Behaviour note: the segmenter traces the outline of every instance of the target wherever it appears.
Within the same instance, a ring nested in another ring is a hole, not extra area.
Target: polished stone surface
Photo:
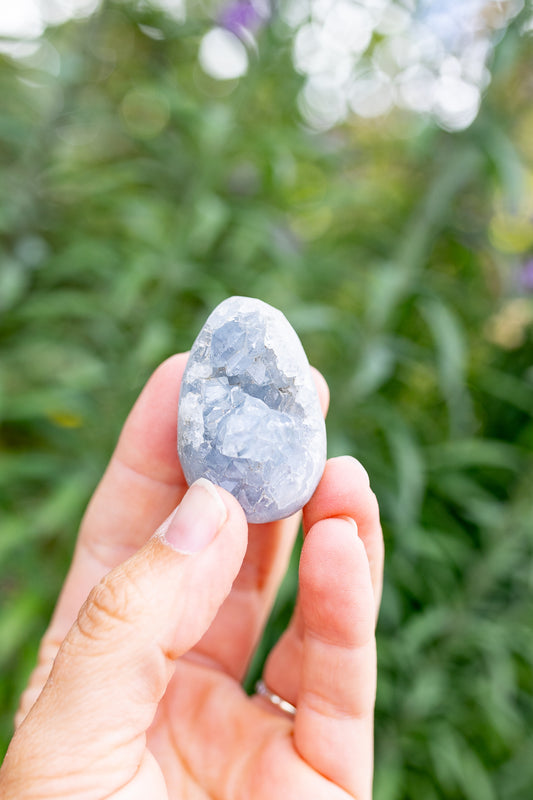
[[[280,311],[259,300],[245,297],[231,297],[220,304],[211,314],[194,342],[183,378],[178,412],[178,452],[188,484],[203,476],[231,492],[241,504],[250,522],[266,522],[286,517],[298,510],[309,500],[323,473],[326,457],[326,433],[317,393],[306,356],[297,334]]]

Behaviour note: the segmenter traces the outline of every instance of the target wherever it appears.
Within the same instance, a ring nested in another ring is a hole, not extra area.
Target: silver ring
[[[277,708],[293,716],[296,714],[296,707],[276,694],[270,691],[262,679],[256,682],[255,689],[257,694],[265,699]]]

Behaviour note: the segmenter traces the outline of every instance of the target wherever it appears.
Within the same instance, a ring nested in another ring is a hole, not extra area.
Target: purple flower
[[[523,264],[520,269],[518,275],[518,282],[521,289],[526,292],[533,292],[533,258],[531,258]]]
[[[269,10],[267,5],[263,3],[260,4],[251,0],[235,0],[227,4],[222,10],[219,17],[219,25],[241,38],[244,31],[254,32],[263,25],[269,14]]]

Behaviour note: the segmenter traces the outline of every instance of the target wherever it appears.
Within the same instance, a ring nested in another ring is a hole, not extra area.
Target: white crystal
[[[257,299],[233,296],[220,304],[211,314],[194,342],[183,378],[178,413],[178,451],[186,479],[190,483],[203,476],[231,492],[241,504],[250,522],[267,522],[288,516],[301,508],[311,497],[323,472],[326,456],[326,433],[317,393],[306,356],[298,336],[280,311]]]

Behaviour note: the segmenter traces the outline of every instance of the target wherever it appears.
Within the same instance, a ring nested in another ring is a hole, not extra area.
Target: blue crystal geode
[[[192,347],[181,387],[178,416],[178,453],[188,484],[203,476],[232,493],[240,503],[250,522],[268,522],[286,517],[298,510],[310,499],[323,473],[326,457],[326,431],[317,393],[303,347],[295,331],[280,311],[259,300],[246,297],[230,297],[214,309],[201,330]]]

